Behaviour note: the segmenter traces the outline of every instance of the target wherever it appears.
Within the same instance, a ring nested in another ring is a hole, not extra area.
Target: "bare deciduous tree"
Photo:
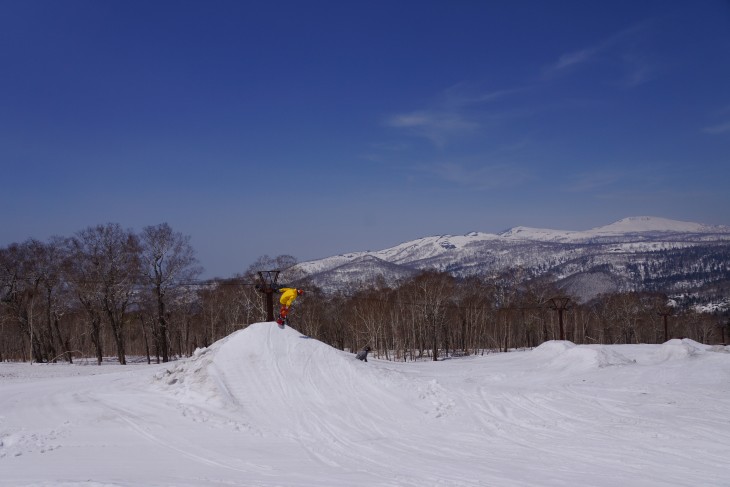
[[[158,225],[145,227],[141,233],[142,251],[142,264],[143,274],[147,283],[151,288],[156,304],[156,316],[157,332],[155,336],[158,342],[163,362],[167,362],[170,358],[169,327],[167,309],[171,303],[172,294],[181,290],[181,285],[186,283],[190,284],[202,271],[195,256],[195,252],[190,243],[190,237],[174,231],[167,222]]]
[[[38,331],[35,327],[35,314],[36,306],[40,292],[40,278],[36,268],[32,253],[32,249],[36,246],[37,241],[31,240],[21,244],[12,244],[0,253],[0,266],[2,270],[3,294],[3,304],[9,313],[13,322],[18,325],[21,336],[27,338],[30,345],[30,357],[31,361],[35,359],[41,361],[45,356]]]
[[[138,239],[132,231],[122,229],[120,225],[111,223],[87,228],[78,233],[72,240],[71,245],[75,256],[76,291],[89,316],[93,338],[97,344],[98,360],[101,360],[100,322],[102,315],[107,319],[112,331],[120,364],[126,364],[126,357],[124,328],[128,319],[127,311],[135,292],[140,263],[139,259],[140,251]]]

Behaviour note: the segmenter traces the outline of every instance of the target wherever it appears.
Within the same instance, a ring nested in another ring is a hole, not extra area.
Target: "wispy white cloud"
[[[563,70],[572,66],[585,63],[591,60],[600,50],[600,45],[599,47],[589,48],[563,54],[559,58],[555,63],[548,68],[548,72],[554,73]]]
[[[527,90],[528,88],[524,87],[487,91],[485,92],[469,83],[461,82],[449,88],[444,91],[442,105],[454,109],[470,107],[492,102]]]
[[[386,120],[386,125],[401,129],[406,129],[415,135],[424,137],[428,139],[437,146],[443,147],[451,137],[460,136],[472,132],[479,127],[479,123],[467,119],[460,113],[453,111],[420,110],[413,112],[394,115]]]
[[[452,139],[472,134],[482,128],[484,120],[489,117],[487,111],[479,105],[487,104],[524,90],[523,88],[488,91],[481,91],[469,86],[465,83],[460,83],[445,90],[438,99],[426,108],[392,115],[386,118],[384,125],[403,130],[413,135],[426,138],[439,147],[445,147]]]
[[[652,21],[647,21],[618,32],[598,42],[594,45],[578,49],[561,54],[556,61],[547,66],[543,71],[543,77],[552,78],[578,68],[582,66],[603,61],[617,63],[621,72],[618,83],[623,87],[630,88],[640,85],[654,78],[657,72],[656,64],[641,46],[640,35],[648,31]]]
[[[701,130],[706,133],[715,135],[718,134],[730,133],[730,121],[722,124],[706,127]]]

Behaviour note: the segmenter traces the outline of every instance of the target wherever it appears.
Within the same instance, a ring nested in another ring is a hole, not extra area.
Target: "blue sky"
[[[518,225],[575,230],[601,226],[627,216],[649,215],[712,224],[730,224],[730,2],[718,0],[678,1],[260,1],[0,0],[0,161],[3,185],[0,194],[0,245],[56,235],[67,236],[94,224],[113,222],[134,230],[164,222],[191,238],[207,277],[228,277],[246,269],[258,256],[290,254],[303,261],[351,251],[380,249],[423,236],[498,231]]]

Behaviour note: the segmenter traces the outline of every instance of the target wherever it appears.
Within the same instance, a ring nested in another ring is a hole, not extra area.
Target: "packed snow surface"
[[[0,486],[67,487],[196,486],[715,486],[730,485],[730,348],[674,339],[662,345],[582,346],[562,341],[548,342],[533,350],[419,363],[396,363],[373,359],[366,363],[289,328],[281,329],[272,323],[256,323],[185,359],[170,364],[117,366],[0,364]]]

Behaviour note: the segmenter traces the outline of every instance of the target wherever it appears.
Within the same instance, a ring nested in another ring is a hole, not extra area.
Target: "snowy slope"
[[[178,363],[156,366],[111,366],[0,364],[0,486],[26,487],[249,486],[593,486],[716,486],[729,484],[726,462],[730,451],[730,348],[705,346],[688,340],[673,340],[662,345],[576,346],[569,342],[548,342],[532,351],[422,363],[393,363],[372,359],[367,364],[289,328],[282,330],[271,323],[259,323],[246,328]]]

